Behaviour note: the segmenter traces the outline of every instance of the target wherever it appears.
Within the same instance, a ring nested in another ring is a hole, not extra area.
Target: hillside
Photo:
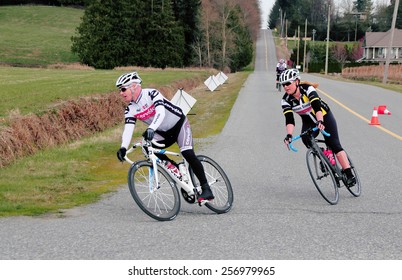
[[[76,27],[78,27],[84,12],[82,9],[78,9],[63,7],[41,6],[0,6],[0,64],[7,64],[17,66],[43,66],[51,64],[66,63],[73,63],[78,62],[78,57],[71,53],[71,36],[74,35]]]

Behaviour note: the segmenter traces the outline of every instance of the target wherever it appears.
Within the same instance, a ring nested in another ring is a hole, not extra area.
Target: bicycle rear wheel
[[[175,219],[180,210],[181,202],[176,184],[167,172],[162,167],[158,168],[159,187],[156,184],[154,169],[151,162],[145,161],[138,161],[131,165],[128,174],[128,184],[131,195],[139,207],[149,216],[159,221],[167,221]]]
[[[339,199],[338,181],[336,179],[327,161],[314,151],[308,148],[306,155],[306,160],[309,173],[313,181],[315,186],[321,195],[326,201],[332,205],[337,204]]]
[[[354,165],[349,156],[348,155],[348,159],[351,167],[352,173],[355,176],[356,180],[356,184],[351,187],[346,187],[351,194],[356,197],[360,196],[361,192],[361,183],[356,169]]]
[[[206,176],[208,182],[215,197],[212,201],[205,204],[208,208],[216,213],[220,214],[227,213],[232,207],[234,198],[231,184],[226,174],[219,164],[212,159],[206,156],[198,155],[198,158],[201,162],[203,166]],[[194,173],[190,167],[190,175],[194,186],[199,185]]]

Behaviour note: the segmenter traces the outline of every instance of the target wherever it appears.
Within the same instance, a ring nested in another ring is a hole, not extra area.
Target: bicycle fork
[[[156,190],[158,190],[160,187],[158,172],[154,172],[157,170],[157,158],[154,154],[150,155],[150,156],[152,163],[152,167],[150,168],[149,175],[149,190],[151,194]],[[155,183],[156,185],[154,189],[154,184],[154,176],[155,178]]]

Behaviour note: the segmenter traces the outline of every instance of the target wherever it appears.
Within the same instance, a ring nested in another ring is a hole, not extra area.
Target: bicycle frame
[[[292,142],[299,139],[305,135],[309,135],[313,138],[311,135],[311,133],[317,131],[318,129],[318,127],[313,127],[315,128],[311,128],[305,131],[299,135],[293,137],[291,143],[289,143],[289,146],[292,151],[296,152],[298,151],[297,149],[293,147]],[[331,135],[322,129],[321,132],[324,136],[328,137]],[[313,144],[312,142],[311,144]]]
[[[312,136],[312,133],[318,130],[318,127],[308,129],[299,135],[293,138],[292,137],[292,142],[299,139],[305,135],[308,135],[308,140],[312,150],[317,152],[321,154],[322,158],[328,163],[328,165],[338,181],[342,180],[342,176],[341,171],[338,167],[337,164],[334,165],[330,163],[329,159],[325,156],[320,147],[317,143],[325,143],[325,141],[324,140],[316,139]],[[331,135],[322,129],[321,132],[324,136],[328,137]],[[292,151],[296,152],[298,151],[297,149],[293,147],[292,143],[290,143],[289,146]],[[334,160],[337,162],[335,155],[334,156]]]
[[[327,163],[338,182],[340,181],[344,181],[344,177],[342,173],[342,171],[338,166],[338,161],[335,155],[334,156],[335,164],[331,164],[328,158],[325,156],[320,148],[317,143],[325,143],[325,141],[324,140],[316,139],[312,136],[312,132],[316,131],[319,129],[316,127],[311,129],[307,130],[301,134],[293,138],[292,141],[300,138],[305,135],[309,135],[309,139],[312,149],[318,153],[320,153],[322,157]],[[325,136],[329,137],[331,135],[323,130],[320,132]],[[297,148],[296,150],[290,143],[290,147],[293,151],[297,152]]]
[[[160,167],[164,168],[168,173],[172,179],[176,182],[176,184],[186,191],[190,195],[195,195],[194,190],[195,188],[192,181],[190,177],[189,168],[189,164],[181,154],[176,152],[169,151],[164,149],[154,148],[150,142],[145,141],[136,143],[128,150],[127,149],[127,154],[133,152],[137,147],[141,147],[143,153],[150,162],[152,162],[153,170],[154,171],[150,172],[150,176],[155,176],[156,187],[159,187],[158,168]],[[179,157],[182,159],[188,178],[187,182],[176,177],[171,175],[170,171],[161,164],[161,160],[155,154],[164,154]],[[125,160],[130,164],[135,163],[129,159],[126,154]],[[150,192],[152,193],[154,189],[154,186],[150,185]],[[151,142],[155,145],[159,145],[156,142]],[[145,152],[147,148],[148,152]],[[149,181],[152,182],[152,180]]]

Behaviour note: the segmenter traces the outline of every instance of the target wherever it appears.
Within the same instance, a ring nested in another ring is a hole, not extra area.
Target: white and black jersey
[[[299,84],[300,93],[301,95],[300,100],[296,99],[293,95],[285,94],[282,99],[281,102],[282,109],[286,119],[286,125],[290,123],[295,124],[294,120],[293,113],[294,112],[300,115],[303,121],[309,121],[316,122],[315,112],[321,110],[324,116],[330,110],[328,105],[318,96],[317,92],[314,87],[306,84]]]
[[[137,119],[145,123],[158,134],[163,135],[174,129],[177,124],[181,124],[185,121],[185,116],[181,108],[173,104],[162,95],[158,90],[146,88],[142,90],[139,98],[138,103],[132,102],[125,108],[125,127],[122,138],[122,147],[128,147],[130,143]]]

